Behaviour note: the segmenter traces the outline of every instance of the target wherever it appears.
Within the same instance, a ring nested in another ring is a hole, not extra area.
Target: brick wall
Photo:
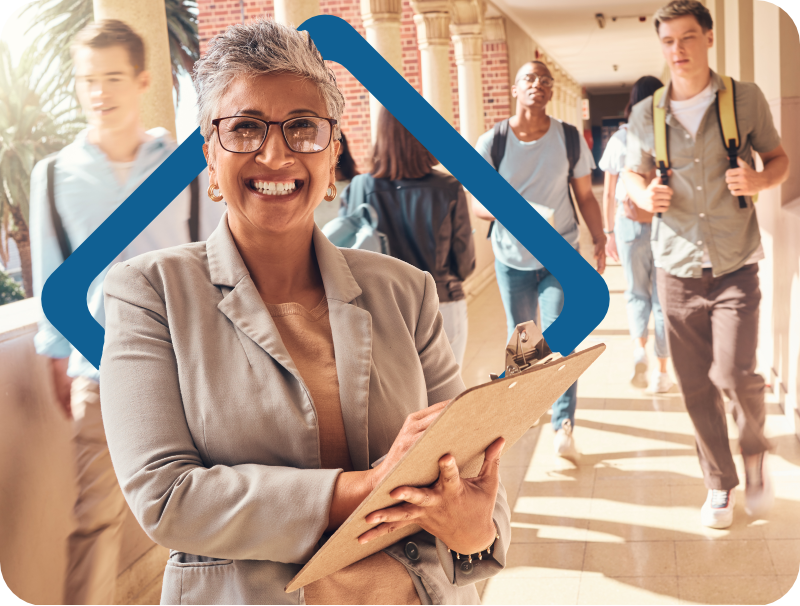
[[[503,42],[492,42],[483,44],[482,68],[485,128],[490,129],[497,122],[511,116],[511,109],[509,99],[509,77],[507,44]]]
[[[329,62],[336,76],[337,83],[345,98],[346,106],[341,125],[343,131],[347,137],[351,152],[361,173],[369,170],[371,141],[370,126],[369,95],[365,88],[342,66],[334,62]],[[482,69],[483,73],[484,109],[486,128],[509,115],[508,86],[508,65],[507,48],[505,43],[484,44]],[[242,10],[239,0],[198,0],[200,48],[203,54],[210,39],[225,30],[228,25],[242,22]],[[403,74],[407,81],[421,94],[420,58],[412,9],[409,0],[403,0],[401,26],[401,38]],[[360,34],[365,35],[360,12],[360,0],[320,0],[321,13],[340,16],[353,26]],[[246,20],[264,16],[273,17],[273,0],[244,0],[244,16]],[[453,107],[454,127],[459,128],[457,73],[452,42],[450,48],[450,78]]]

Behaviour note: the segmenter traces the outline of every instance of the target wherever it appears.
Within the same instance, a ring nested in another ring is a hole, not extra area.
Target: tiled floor
[[[661,397],[647,397],[628,383],[633,347],[627,333],[622,268],[613,264],[605,273],[612,300],[607,318],[579,349],[598,342],[606,342],[607,350],[580,380],[575,436],[583,456],[579,467],[554,457],[548,416],[503,457],[502,474],[512,508],[513,541],[505,571],[482,586],[483,603],[528,604],[769,604],[785,594],[797,579],[800,562],[800,445],[776,404],[768,406],[767,431],[777,448],[770,460],[778,492],[775,507],[767,520],[749,520],[743,509],[743,490],[738,488],[735,523],[727,530],[710,530],[699,525],[699,509],[706,495],[695,451],[692,427],[678,392]],[[505,318],[497,288],[494,282],[470,303],[470,335],[463,373],[468,387],[488,380],[488,374],[502,368],[505,339]],[[729,419],[729,434],[735,444],[736,427]]]

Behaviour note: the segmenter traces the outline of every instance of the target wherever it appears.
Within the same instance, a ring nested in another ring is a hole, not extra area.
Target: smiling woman
[[[412,523],[424,530],[290,595],[283,591],[287,583],[387,474],[464,386],[438,312],[437,288],[431,276],[389,256],[334,247],[314,224],[314,211],[323,198],[333,198],[343,99],[329,70],[307,34],[264,20],[231,27],[210,43],[210,52],[196,64],[195,77],[210,180],[209,197],[227,203],[227,212],[208,241],[152,253],[115,266],[105,280],[106,337],[102,362],[101,400],[111,456],[124,493],[139,523],[154,540],[172,549],[163,584],[162,603],[475,603],[479,600],[473,584],[502,570],[510,538],[509,511],[497,464],[504,442],[500,438],[486,450],[487,465],[478,477],[462,481],[452,456],[442,457],[440,480],[428,488],[397,487],[398,506],[369,514],[373,528],[358,539],[364,543]],[[456,567],[448,548],[463,554],[483,554]]]

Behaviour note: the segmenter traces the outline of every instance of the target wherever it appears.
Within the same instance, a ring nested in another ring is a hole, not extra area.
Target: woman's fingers
[[[400,521],[383,523],[358,537],[358,543],[363,544],[404,527],[415,523],[414,519],[409,521]]]
[[[500,437],[491,444],[485,451],[485,457],[480,471],[478,475],[482,478],[496,476],[499,478],[499,471],[500,459],[505,443],[505,439]]]
[[[421,508],[431,507],[440,505],[441,499],[440,495],[431,489],[410,487],[399,487],[391,492],[390,495],[393,498],[405,501]]]
[[[420,517],[424,512],[421,507],[410,503],[400,505],[376,511],[368,515],[364,520],[370,524],[386,522],[408,521]]]
[[[439,462],[440,474],[437,484],[444,493],[452,493],[458,490],[460,486],[461,480],[458,467],[455,458],[450,453],[440,458]]]

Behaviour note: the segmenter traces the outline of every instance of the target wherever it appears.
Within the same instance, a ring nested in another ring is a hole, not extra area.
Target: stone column
[[[449,34],[450,15],[448,3],[443,1],[412,1],[412,6],[415,12],[414,19],[417,30],[418,47],[420,51],[422,88],[424,98],[452,125],[453,119],[450,79],[449,46],[450,39]]]
[[[458,77],[459,113],[460,130],[461,134],[472,146],[476,144],[478,137],[484,132],[483,98],[481,63],[482,59],[483,41],[480,24],[470,25],[451,26],[452,38],[454,45]]]
[[[300,26],[304,21],[312,17],[320,14],[320,4],[319,0],[275,0],[274,5],[274,17],[276,22],[286,25],[296,27]]]
[[[725,74],[738,80],[749,81],[754,81],[754,64],[753,60],[754,54],[753,21],[754,15],[753,0],[725,0],[724,17],[725,35],[724,62]]]
[[[360,0],[362,18],[366,31],[366,39],[378,52],[399,74],[403,75],[401,36],[400,26],[402,7],[402,0]],[[376,135],[378,114],[382,106],[374,96],[370,95],[370,109],[371,137],[374,143]]]
[[[759,263],[759,277],[762,296],[758,337],[757,370],[767,381],[771,397],[782,405],[786,419],[800,438],[800,329],[800,290],[798,286],[797,269],[800,265],[800,179],[800,171],[791,170],[788,180],[780,186],[761,192],[755,208],[766,258]],[[800,44],[796,25],[788,14],[770,2],[755,2],[753,18],[754,70],[755,81],[768,101],[773,119],[793,168],[800,156],[800,139],[797,135],[800,123]],[[780,557],[784,564],[788,558]]]
[[[164,0],[139,0],[132,2],[125,0],[93,0],[94,20],[109,19],[117,19],[124,22],[143,38],[145,47],[146,59],[145,66],[151,77],[150,89],[142,96],[141,115],[143,126],[147,129],[158,127],[166,128],[176,140],[175,111],[173,97],[173,87],[170,54],[165,5]]]
[[[714,45],[709,53],[709,63],[711,68],[718,73],[726,74],[725,67],[725,0],[706,0],[705,4],[709,11],[713,21]]]

